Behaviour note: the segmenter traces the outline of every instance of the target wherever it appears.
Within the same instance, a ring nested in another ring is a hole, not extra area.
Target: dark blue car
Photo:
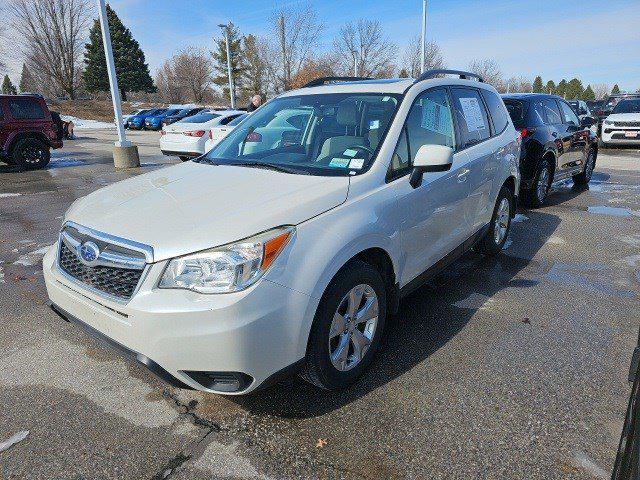
[[[153,109],[149,110],[145,113],[139,114],[132,117],[128,120],[128,128],[140,130],[144,128],[146,118],[151,116],[158,115],[163,113],[167,110],[163,108],[159,108],[157,109]]]
[[[177,113],[173,115],[166,115],[161,122],[162,126],[165,126],[171,124],[200,112],[206,108],[204,107],[188,107],[182,109]]]
[[[168,116],[175,115],[182,110],[179,108],[174,108],[170,109],[167,109],[160,113],[159,113],[145,117],[144,128],[147,130],[160,130],[162,127],[162,120]]]

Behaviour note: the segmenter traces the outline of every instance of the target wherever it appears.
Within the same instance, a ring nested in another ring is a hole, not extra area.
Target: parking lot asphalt
[[[45,247],[55,242],[63,213],[74,199],[118,180],[177,162],[159,154],[157,133],[135,132],[131,137],[140,147],[142,167],[133,171],[113,172],[109,147],[116,134],[109,131],[84,131],[54,154],[49,169],[23,173],[0,165],[0,444],[19,431],[28,431],[26,438],[0,453],[0,478],[115,478],[122,479],[301,478],[396,479],[432,478],[579,479],[606,478],[610,475],[630,389],[626,379],[630,356],[637,339],[640,320],[640,151],[633,149],[601,151],[589,191],[574,190],[569,183],[556,186],[547,206],[536,211],[520,209],[504,252],[494,259],[468,253],[445,273],[401,302],[400,312],[390,321],[382,349],[369,371],[354,387],[339,393],[322,392],[295,378],[248,397],[228,397],[172,389],[95,341],[77,327],[63,322],[48,309],[40,262]]]

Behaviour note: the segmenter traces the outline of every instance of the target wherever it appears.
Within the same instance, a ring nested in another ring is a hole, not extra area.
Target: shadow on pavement
[[[557,216],[535,211],[531,215],[531,221],[516,225],[514,245],[518,247],[518,256],[511,256],[504,253],[492,258],[469,252],[431,282],[401,301],[398,314],[389,319],[381,348],[369,369],[357,383],[344,391],[326,392],[318,389],[296,377],[254,394],[229,399],[255,415],[261,413],[289,418],[305,418],[318,416],[340,408],[358,399],[396,379],[423,362],[458,334],[467,324],[479,308],[498,292],[506,288],[527,288],[537,285],[537,280],[517,277],[557,228],[561,220]]]

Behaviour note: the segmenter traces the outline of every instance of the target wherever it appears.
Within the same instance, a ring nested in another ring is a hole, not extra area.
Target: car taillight
[[[160,133],[162,137],[163,136],[166,135],[166,132],[163,128]]]
[[[203,130],[200,130],[196,131],[189,131],[183,132],[184,135],[194,137],[203,137],[206,132]]]
[[[245,142],[261,142],[262,140],[262,135],[259,133],[255,132],[251,132],[245,137]]]
[[[535,128],[525,128],[527,127],[520,129],[520,134],[522,138],[533,135],[535,132]]]

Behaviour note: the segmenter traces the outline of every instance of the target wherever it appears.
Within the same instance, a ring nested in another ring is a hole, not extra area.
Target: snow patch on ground
[[[592,476],[599,479],[608,479],[609,477],[608,473],[587,456],[584,452],[576,451],[574,455],[573,461],[576,466]]]
[[[556,245],[566,244],[566,240],[563,237],[557,236],[550,236],[546,242],[546,243]]]
[[[30,266],[37,264],[48,250],[51,246],[46,246],[36,250],[20,256],[18,260],[14,263],[15,265]]]
[[[512,220],[512,223],[518,223],[523,222],[529,220],[529,217],[526,216],[522,214],[516,214]]]
[[[46,168],[60,168],[76,166],[83,165],[86,163],[79,160],[71,159],[64,157],[55,157],[51,158],[50,162]]]
[[[0,193],[0,198],[13,197],[22,195],[19,193]]]
[[[67,121],[72,121],[74,124],[74,130],[100,129],[115,129],[115,123],[110,123],[93,120],[85,119],[80,119],[76,117],[70,116],[61,116],[62,120]]]
[[[590,213],[624,217],[633,215],[640,216],[640,212],[632,210],[628,208],[619,207],[603,206],[588,206],[588,212]]]
[[[30,431],[24,430],[9,437],[6,441],[0,442],[0,452],[7,450],[12,446],[24,440],[28,435]]]

